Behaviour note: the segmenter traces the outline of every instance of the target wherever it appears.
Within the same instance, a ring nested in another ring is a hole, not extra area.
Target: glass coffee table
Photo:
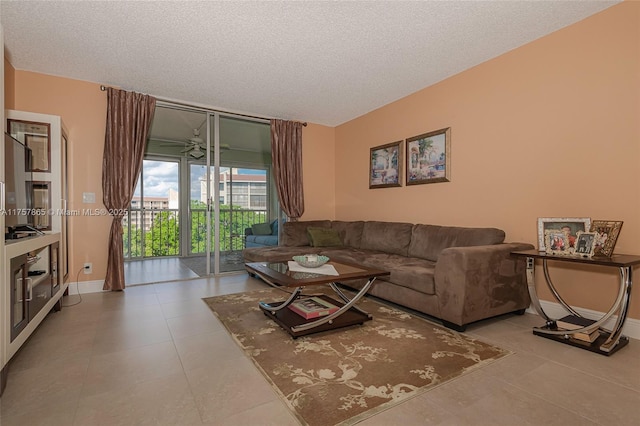
[[[247,271],[258,276],[271,286],[279,288],[285,287],[293,289],[286,301],[266,302],[260,302],[258,307],[278,324],[294,338],[314,333],[331,330],[363,323],[372,319],[372,316],[355,305],[368,291],[377,277],[389,275],[389,272],[364,266],[331,261],[327,263],[334,267],[338,275],[326,275],[310,272],[296,272],[290,270],[287,263],[277,263],[261,262],[245,264]],[[306,286],[328,285],[335,293],[339,301],[325,295],[317,295],[322,299],[339,307],[337,311],[327,315],[311,319],[307,319],[287,307],[301,296]],[[338,287],[336,283],[356,279],[366,279],[367,283],[353,297],[349,297]]]

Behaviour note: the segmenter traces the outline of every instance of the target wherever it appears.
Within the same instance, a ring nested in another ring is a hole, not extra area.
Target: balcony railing
[[[179,209],[131,209],[123,219],[123,249],[125,258],[175,256],[180,255],[180,240]]]
[[[244,249],[244,234],[246,228],[250,228],[253,224],[266,222],[268,219],[268,214],[266,210],[251,210],[247,209],[237,210],[228,210],[224,209],[220,211],[220,251],[235,251]],[[206,252],[206,209],[191,209],[191,250],[190,254],[201,254]],[[211,212],[211,223],[213,224],[213,216],[214,212]],[[212,240],[211,247],[214,247],[214,240]],[[212,238],[216,238],[215,237],[212,230]]]
[[[204,254],[206,250],[206,209],[190,209],[189,223],[187,228],[181,229],[178,209],[130,209],[123,219],[123,252],[125,259]],[[266,210],[237,209],[220,209],[220,251],[236,251],[244,249],[244,237],[245,229],[257,223],[263,223],[268,221],[268,214]],[[181,253],[181,232],[188,230],[189,246],[188,253]],[[215,236],[212,229],[212,236],[211,247],[214,247]],[[211,212],[211,223],[213,223],[213,212]]]

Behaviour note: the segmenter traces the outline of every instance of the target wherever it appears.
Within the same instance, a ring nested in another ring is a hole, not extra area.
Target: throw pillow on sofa
[[[314,247],[339,247],[344,246],[337,231],[333,229],[327,228],[322,228],[308,227],[307,231],[309,238],[310,245]]]
[[[251,227],[253,235],[271,235],[272,231],[271,227],[269,223],[262,223],[258,224],[255,224]]]

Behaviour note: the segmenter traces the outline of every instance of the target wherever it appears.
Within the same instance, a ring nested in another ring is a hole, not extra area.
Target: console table
[[[533,307],[540,316],[546,320],[546,324],[542,327],[534,327],[534,334],[604,355],[609,355],[615,352],[627,344],[629,339],[621,334],[628,311],[632,281],[632,270],[634,265],[640,265],[640,256],[620,254],[615,254],[610,257],[583,257],[564,255],[554,255],[534,250],[512,252],[511,256],[526,257],[527,279],[527,284]],[[581,317],[561,296],[553,284],[548,269],[548,262],[568,262],[586,265],[593,265],[618,268],[620,275],[620,284],[618,294],[611,308],[600,319],[585,327],[573,330],[558,330],[555,319],[550,318],[543,310],[536,292],[534,271],[536,259],[541,260],[546,283],[556,300],[572,315]],[[600,336],[592,343],[588,343],[571,338],[572,334],[593,332],[596,328],[600,332]],[[617,312],[617,319],[612,330],[603,329],[603,324]]]

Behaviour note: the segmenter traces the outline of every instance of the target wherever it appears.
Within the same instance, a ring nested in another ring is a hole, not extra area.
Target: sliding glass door
[[[123,246],[125,258],[134,259],[175,256],[181,256],[179,233],[180,228],[179,177],[179,161],[149,156],[144,159],[140,177],[137,184],[128,214],[123,221]]]
[[[278,218],[280,210],[271,177],[270,132],[268,122],[193,108],[160,103],[157,107],[142,171],[128,217],[124,218],[125,259],[145,259],[163,256],[177,258],[200,276],[244,270],[242,251],[245,246],[245,233],[254,223],[268,223]]]

